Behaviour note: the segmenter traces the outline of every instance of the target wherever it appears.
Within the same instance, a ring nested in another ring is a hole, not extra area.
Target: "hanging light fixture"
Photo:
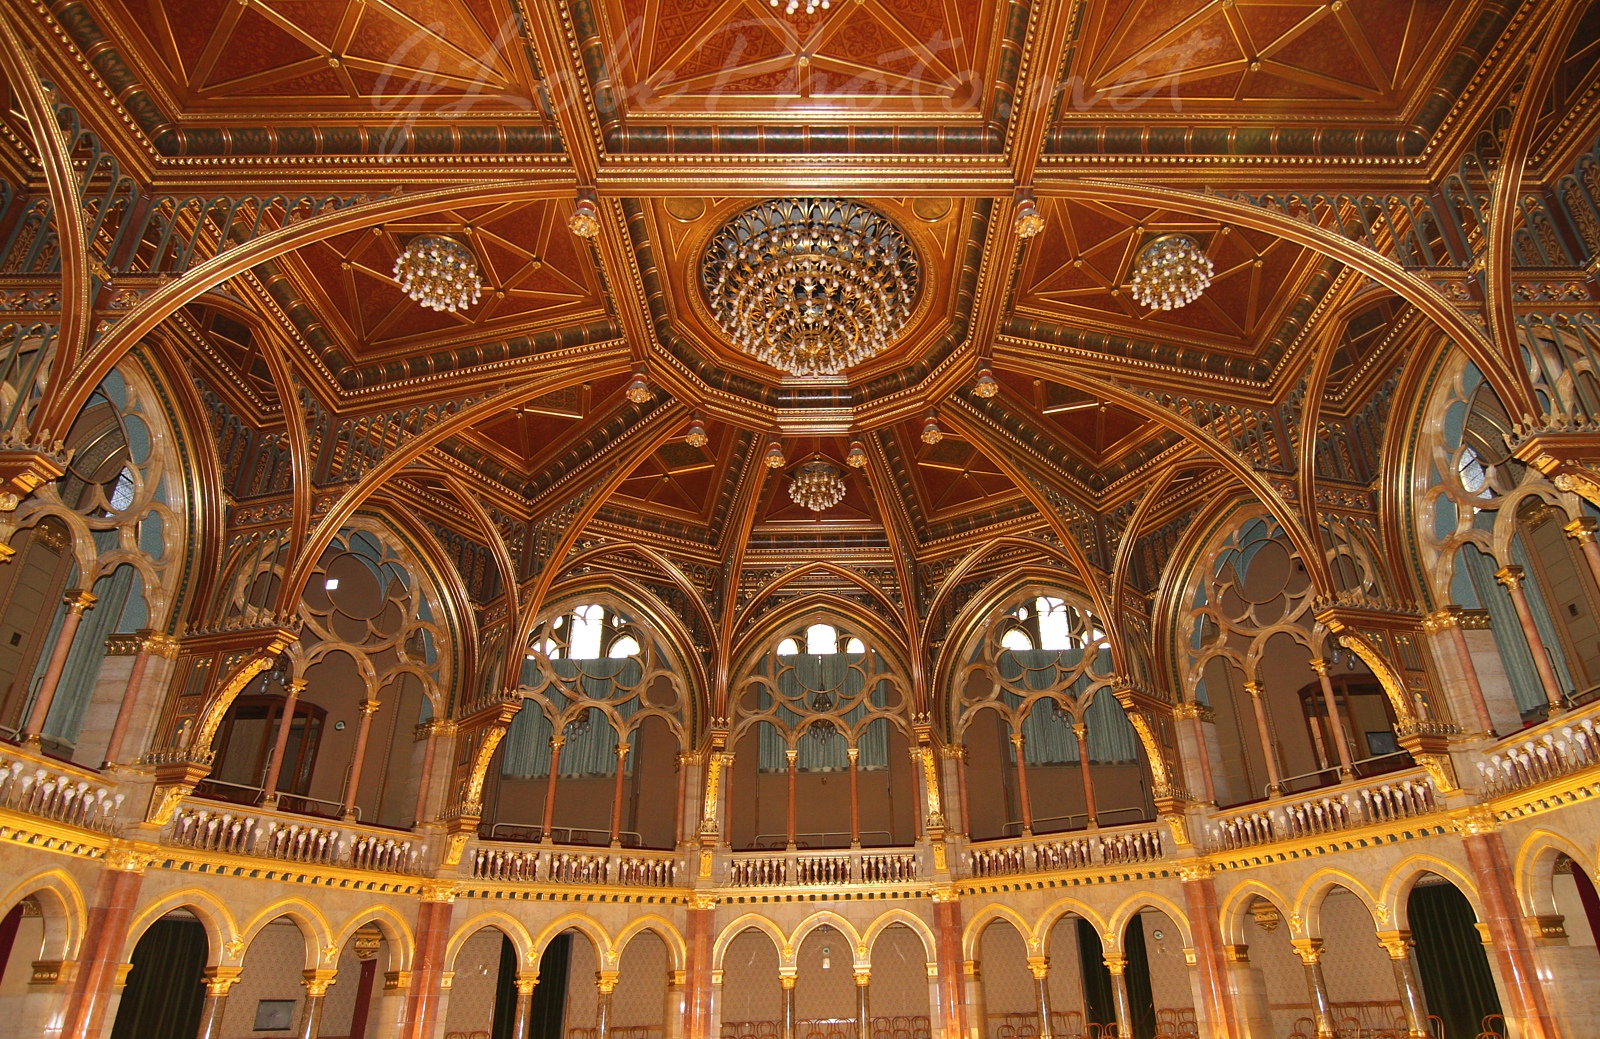
[[[852,440],[846,460],[847,464],[853,468],[860,469],[866,468],[869,463],[863,444],[860,440]]]
[[[801,466],[792,480],[789,490],[790,497],[795,502],[814,512],[825,511],[835,505],[845,497],[846,487],[841,474],[817,455],[812,461]]]
[[[1131,277],[1131,288],[1135,299],[1146,308],[1165,311],[1181,308],[1197,299],[1211,283],[1214,270],[1213,264],[1194,239],[1186,235],[1175,234],[1160,237],[1150,242],[1140,253]]]
[[[938,423],[936,412],[930,411],[926,416],[920,439],[929,446],[938,444],[943,438],[943,433]]]
[[[998,394],[999,386],[991,370],[987,367],[981,367],[978,372],[973,388],[974,395],[985,399],[992,398]]]
[[[704,447],[708,441],[707,432],[700,416],[698,411],[691,416],[690,424],[685,437],[686,442],[689,446],[697,448]]]
[[[1014,230],[1018,237],[1025,240],[1037,236],[1045,229],[1045,220],[1034,199],[1031,194],[1023,194],[1018,197],[1014,213]]]
[[[581,238],[592,239],[598,236],[600,228],[598,208],[593,200],[587,197],[581,197],[576,204],[574,211],[569,217],[568,225],[571,232]]]
[[[776,9],[782,6],[786,15],[794,15],[800,10],[802,5],[801,0],[769,0],[769,6]],[[808,16],[814,15],[818,10],[829,10],[832,0],[804,0],[804,6],[803,13]]]
[[[764,458],[764,464],[771,469],[781,468],[787,463],[780,444],[776,441],[771,441]]]
[[[643,366],[635,366],[632,377],[625,391],[626,400],[638,404],[650,403],[654,395],[647,380]]]
[[[739,350],[777,369],[799,376],[832,375],[878,354],[894,340],[910,317],[918,286],[918,260],[903,231],[884,214],[848,200],[806,198],[762,202],[734,218],[713,237],[702,259],[701,280],[713,317]]]
[[[480,300],[481,284],[476,258],[469,248],[452,237],[428,235],[412,239],[396,259],[392,272],[401,289],[413,300],[435,311],[453,313],[464,309]]]

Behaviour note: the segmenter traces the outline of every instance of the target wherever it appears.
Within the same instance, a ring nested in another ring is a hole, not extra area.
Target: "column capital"
[[[1509,564],[1494,572],[1495,579],[1510,590],[1517,590],[1520,586],[1525,577],[1525,569],[1519,565]]]
[[[796,763],[798,754],[797,749],[789,748],[785,752],[787,762],[792,768]]]
[[[316,968],[303,971],[301,982],[306,988],[308,997],[321,997],[325,995],[328,988],[335,983],[338,972],[335,968]]]
[[[1409,957],[1409,950],[1413,942],[1411,931],[1406,930],[1377,931],[1377,939],[1380,945],[1388,954],[1392,960],[1402,960]]]
[[[562,747],[566,741],[565,736],[557,732],[550,739],[551,748],[556,749]]]
[[[871,971],[870,967],[857,967],[853,970],[855,983],[857,987],[865,987],[870,984],[871,976]]]
[[[377,712],[381,706],[381,702],[375,699],[368,699],[360,702],[358,706],[361,713],[369,716]]]
[[[180,641],[175,637],[158,632],[152,629],[142,629],[137,633],[139,637],[138,650],[167,659],[175,659],[178,655],[180,647]]]
[[[792,990],[796,987],[797,979],[796,968],[780,968],[779,977],[781,987],[786,990]]]
[[[1050,966],[1049,956],[1028,956],[1026,962],[1033,977],[1037,980],[1043,980],[1047,978]]]
[[[219,997],[226,997],[232,987],[241,979],[243,966],[215,966],[206,968],[203,972],[203,981],[209,995]]]
[[[1563,530],[1568,537],[1572,538],[1582,544],[1593,543],[1596,539],[1596,532],[1600,525],[1593,517],[1581,516],[1563,526]]]
[[[619,759],[625,758],[632,748],[628,742],[624,741],[616,744],[616,753]]]
[[[1174,718],[1185,719],[1198,719],[1202,721],[1214,721],[1214,712],[1210,707],[1198,701],[1186,701],[1177,705],[1173,709]]]
[[[290,698],[297,698],[304,690],[308,683],[306,679],[302,677],[298,677],[291,680],[286,689],[287,693]]]
[[[597,991],[602,995],[610,995],[615,989],[619,976],[619,971],[613,970],[602,970],[596,972],[596,979]]]
[[[857,764],[859,755],[859,748],[853,746],[846,749],[849,762],[853,765]]]
[[[1322,938],[1292,938],[1291,943],[1295,952],[1304,964],[1309,965],[1320,963],[1324,942]]]
[[[1076,738],[1081,741],[1086,737],[1087,727],[1085,723],[1081,722],[1074,722],[1071,727]]]
[[[65,592],[63,601],[67,608],[69,613],[81,616],[86,611],[95,605],[97,598],[91,591],[80,589],[70,589]]]
[[[1015,732],[1010,734],[1009,738],[1011,743],[1016,747],[1021,748],[1025,743],[1025,737],[1023,733],[1019,732]]]
[[[1124,953],[1104,953],[1103,961],[1109,972],[1113,976],[1125,974],[1129,958]]]
[[[1448,604],[1421,617],[1421,625],[1424,632],[1428,634],[1432,634],[1462,625],[1464,611],[1463,607],[1453,604]]]
[[[1327,677],[1331,671],[1331,666],[1328,660],[1320,657],[1309,660],[1309,663],[1312,668],[1319,678]]]
[[[1251,680],[1244,683],[1244,687],[1246,691],[1252,698],[1260,699],[1264,692],[1264,686],[1258,681]]]
[[[1224,959],[1228,963],[1249,963],[1248,952],[1249,948],[1248,944],[1225,944],[1221,947]]]
[[[519,996],[531,995],[537,987],[539,976],[537,971],[531,972],[517,972],[515,979],[515,984]]]

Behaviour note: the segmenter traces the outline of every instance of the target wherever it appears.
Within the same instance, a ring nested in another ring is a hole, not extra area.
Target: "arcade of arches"
[[[1600,1039],[1600,0],[713,0],[0,0],[0,1020],[5,1034],[94,1039]]]

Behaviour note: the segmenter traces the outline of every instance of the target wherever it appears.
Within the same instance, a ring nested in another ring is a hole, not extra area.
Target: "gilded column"
[[[1327,986],[1321,963],[1323,940],[1319,938],[1291,938],[1293,948],[1303,963],[1312,1010],[1317,1039],[1335,1039],[1335,1029]]]
[[[355,805],[359,789],[373,716],[381,705],[377,699],[370,699],[360,702],[359,709],[361,714],[350,774],[347,784],[342,813],[344,820],[348,822],[356,819]]]
[[[551,751],[544,810],[542,840],[553,841],[553,815],[556,797],[556,787],[559,770],[560,751],[565,741],[564,735],[557,733],[551,737]]]
[[[1087,824],[1090,828],[1097,828],[1098,824],[1087,738],[1087,726],[1080,721],[1073,724],[1072,728],[1076,737],[1080,758],[1080,764],[1085,800]]]
[[[1389,955],[1407,1026],[1408,1039],[1429,1039],[1426,1009],[1410,951],[1413,944],[1410,931],[1403,930],[1377,932],[1378,941]]]
[[[1133,1035],[1131,1008],[1126,976],[1127,964],[1127,955],[1120,953],[1105,953],[1102,959],[1110,974],[1112,985],[1114,1006],[1118,1035],[1124,1039],[1130,1039]]]
[[[1526,594],[1522,586],[1526,571],[1520,566],[1509,564],[1496,571],[1495,578],[1508,590],[1543,686],[1552,714],[1560,711],[1563,699],[1563,693],[1546,648],[1538,632]]]
[[[177,640],[150,629],[141,629],[137,634],[139,638],[138,648],[133,661],[125,690],[104,756],[103,767],[115,766],[132,717],[135,704],[152,654],[168,657],[175,656],[178,648]]]
[[[624,783],[626,772],[626,760],[631,745],[624,741],[617,744],[616,751],[617,761],[610,831],[610,847],[619,848],[624,794]]]
[[[780,968],[780,980],[783,998],[781,1039],[796,1039],[795,998],[795,988],[797,980],[796,968]]]
[[[262,807],[275,808],[278,801],[278,782],[290,732],[294,712],[299,696],[307,684],[304,679],[294,679],[288,686],[278,728],[269,760],[263,788]]]
[[[1245,688],[1252,700],[1269,781],[1266,795],[1271,799],[1282,795],[1281,779],[1276,756],[1276,749],[1267,712],[1264,687],[1258,682],[1250,681],[1245,683]]]
[[[222,1025],[228,994],[233,985],[239,981],[243,968],[239,966],[219,966],[206,968],[202,975],[206,993],[196,1039],[223,1039]]]
[[[1050,1004],[1048,984],[1049,960],[1047,956],[1029,956],[1026,962],[1035,982],[1036,1011],[1039,1018],[1039,1039],[1053,1039],[1052,1013]]]
[[[610,971],[598,971],[596,975],[597,995],[596,1020],[596,1039],[609,1039],[610,1023],[613,995],[620,972],[612,970]]]
[[[1021,732],[1010,734],[1010,740],[1013,745],[1018,782],[1019,796],[1023,824],[1022,837],[1032,837],[1032,823],[1031,804],[1028,790],[1025,757],[1025,737]]]
[[[302,984],[306,987],[306,997],[301,1019],[301,1026],[298,1039],[318,1039],[320,1032],[320,1023],[327,990],[335,981],[337,971],[333,969],[311,969],[303,972]]]
[[[87,915],[80,955],[68,993],[61,1032],[62,1039],[98,1039],[107,1032],[106,1013],[117,977],[121,951],[127,939],[130,922],[149,858],[138,846],[122,841],[114,841],[108,850],[96,889],[93,903]]]
[[[84,613],[96,603],[96,597],[92,592],[76,589],[67,591],[64,601],[67,609],[59,635],[50,657],[31,711],[24,727],[26,742],[37,744],[59,684],[65,663]]]
[[[856,1016],[859,1039],[872,1039],[870,1007],[870,969],[857,967],[854,972],[857,997],[856,1002]]]
[[[528,1039],[531,1026],[531,1011],[533,996],[537,987],[538,975],[537,971],[530,972],[518,972],[515,979],[517,995],[514,1019],[511,1032],[511,1039]]]
[[[1329,721],[1330,738],[1334,744],[1339,762],[1339,773],[1341,781],[1348,781],[1354,778],[1355,774],[1342,716],[1338,708],[1337,696],[1332,685],[1328,661],[1320,658],[1309,661],[1318,676]]]

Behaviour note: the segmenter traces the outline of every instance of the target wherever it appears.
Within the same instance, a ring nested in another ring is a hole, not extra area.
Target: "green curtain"
[[[517,964],[516,949],[509,937],[503,935],[496,989],[492,1030],[492,1039],[514,1039],[512,1030],[515,1022],[516,1003],[518,998],[516,986]]]
[[[131,969],[111,1033],[111,1039],[192,1039],[197,1032],[205,996],[202,977],[209,949],[203,924],[191,919],[159,919],[149,927],[134,948]]]
[[[570,956],[571,933],[563,933],[555,937],[546,947],[540,961],[539,982],[535,989],[530,1010],[530,1019],[527,1039],[563,1039],[565,997]]]
[[[42,732],[67,744],[75,744],[106,656],[106,640],[114,632],[131,632],[137,629],[127,627],[122,623],[125,612],[138,612],[141,627],[148,613],[143,609],[142,585],[137,571],[132,565],[124,564],[96,580],[92,590],[97,598],[96,604],[84,614],[67,657],[56,694]],[[128,611],[130,592],[138,597],[139,610]]]
[[[1110,971],[1104,964],[1103,948],[1099,934],[1087,920],[1079,917],[1077,921],[1077,932],[1084,997],[1086,1023],[1114,1026],[1116,1019]]]
[[[1476,1039],[1485,1016],[1502,1013],[1494,981],[1470,902],[1449,882],[1415,886],[1408,899],[1408,913],[1416,950],[1417,966],[1429,1012],[1443,1020],[1443,1039]]]
[[[1124,934],[1124,945],[1127,957],[1125,978],[1128,992],[1133,1031],[1136,1039],[1154,1039],[1156,1028],[1156,1017],[1142,917],[1138,913],[1129,921]]]

